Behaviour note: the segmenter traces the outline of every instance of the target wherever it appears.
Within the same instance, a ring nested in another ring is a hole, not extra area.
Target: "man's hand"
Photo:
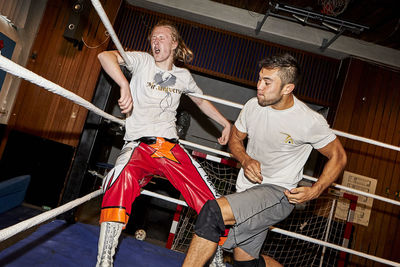
[[[218,143],[222,145],[226,145],[228,142],[230,135],[231,128],[231,124],[229,122],[229,124],[225,126],[222,132],[222,134],[220,138],[218,138]]]
[[[284,192],[290,203],[294,204],[298,204],[309,201],[313,199],[318,198],[320,194],[319,190],[315,187],[299,187],[291,190],[285,190],[285,192]]]
[[[329,159],[328,160],[324,167],[323,171],[317,182],[311,187],[301,187],[295,188],[290,191],[286,190],[285,193],[290,203],[302,203],[314,199],[318,197],[336,180],[339,175],[343,170],[345,166],[347,161],[347,157],[345,152],[338,138],[336,138],[326,146],[317,150]]]
[[[249,179],[251,182],[261,184],[263,178],[261,174],[261,170],[260,163],[256,160],[250,157],[248,157],[242,162],[241,162],[244,173],[247,179]]]
[[[118,104],[121,110],[121,113],[126,114],[133,110],[133,102],[132,97],[130,91],[129,84],[127,85],[121,86],[120,91],[120,99],[118,100]]]

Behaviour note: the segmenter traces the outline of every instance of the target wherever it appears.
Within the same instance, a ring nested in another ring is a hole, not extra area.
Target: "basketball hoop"
[[[343,13],[346,9],[350,1],[351,0],[319,0],[321,7],[321,13],[324,14],[335,17]]]

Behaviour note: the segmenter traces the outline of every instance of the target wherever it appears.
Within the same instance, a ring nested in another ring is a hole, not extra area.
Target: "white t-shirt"
[[[249,156],[259,161],[261,165],[261,173],[263,177],[263,183],[274,184],[289,189],[296,188],[298,183],[302,178],[303,168],[313,148],[319,149],[325,146],[334,140],[336,136],[330,128],[323,116],[309,108],[309,107],[294,96],[294,105],[288,109],[282,110],[276,110],[269,106],[263,107],[259,105],[256,98],[250,99],[245,105],[235,123],[236,128],[241,132],[246,133],[248,137],[248,142],[246,151]],[[236,188],[238,192],[243,191],[257,184],[250,181],[245,177],[243,169],[241,169],[236,183]]]
[[[152,136],[170,138],[178,138],[176,128],[176,110],[179,105],[181,94],[194,93],[203,94],[202,90],[197,86],[190,73],[187,69],[177,67],[173,65],[172,70],[168,71],[163,70],[157,67],[154,59],[150,54],[143,52],[127,52],[127,56],[132,60],[133,74],[130,84],[130,88],[133,100],[133,108],[132,113],[126,120],[126,130],[124,139],[128,141],[134,140],[146,136]]]

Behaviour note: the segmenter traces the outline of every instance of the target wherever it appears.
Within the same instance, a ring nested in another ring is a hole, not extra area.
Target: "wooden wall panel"
[[[351,59],[341,99],[333,127],[338,130],[369,138],[397,146],[400,144],[400,71],[369,63],[356,59]],[[341,139],[343,143],[348,156],[348,163],[345,170],[379,180],[375,194],[394,199],[399,200],[400,185],[399,181],[400,173],[400,152],[348,139]],[[374,200],[373,207],[368,227],[356,225],[355,230],[355,238],[352,245],[353,249],[395,261],[400,262],[400,242],[398,238],[400,234],[400,207],[380,201]],[[352,256],[350,266],[380,266],[362,258]]]
[[[42,21],[36,40],[32,48],[32,52],[36,57],[29,60],[27,68],[41,76],[90,101],[93,95],[96,84],[101,67],[97,59],[98,53],[106,49],[111,39],[106,36],[105,28],[93,7],[89,5],[88,22],[83,32],[83,39],[88,46],[84,45],[81,51],[70,42],[65,39],[63,35],[72,7],[72,1],[54,0],[49,0]],[[76,147],[78,143],[88,110],[66,99],[28,82],[22,81],[12,115],[9,122],[9,127],[11,128]],[[121,1],[102,0],[101,2],[111,22],[115,20]]]

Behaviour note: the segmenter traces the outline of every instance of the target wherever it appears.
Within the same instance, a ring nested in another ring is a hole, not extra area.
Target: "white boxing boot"
[[[213,257],[210,264],[209,263],[209,267],[226,267],[226,264],[224,263],[223,252],[222,247],[218,245],[217,248],[216,252]]]
[[[105,222],[101,223],[99,239],[98,246],[98,251],[97,262],[96,267],[113,267],[113,257],[115,253],[116,248],[118,244],[119,237],[122,231],[123,225],[122,223],[114,222]]]

